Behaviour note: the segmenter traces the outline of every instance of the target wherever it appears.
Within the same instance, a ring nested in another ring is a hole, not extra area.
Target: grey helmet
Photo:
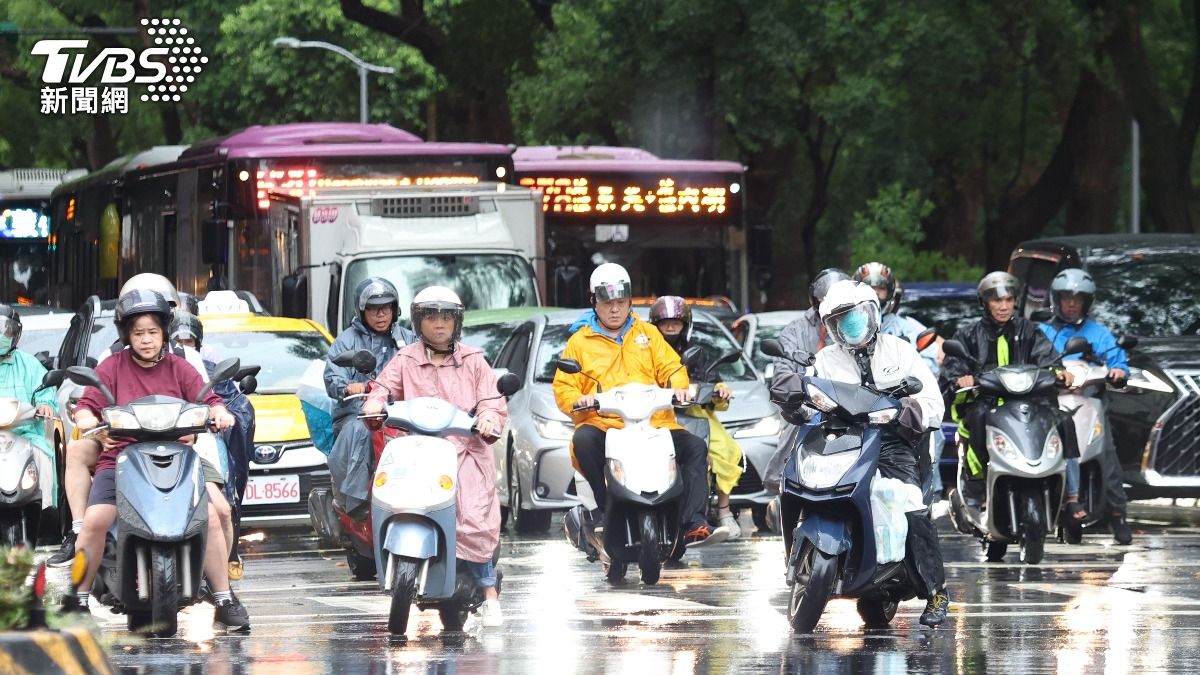
[[[1081,268],[1071,268],[1060,271],[1052,281],[1050,291],[1050,303],[1056,317],[1065,322],[1077,325],[1082,324],[1089,312],[1095,295],[1096,287],[1094,280],[1090,274]],[[1082,313],[1073,321],[1068,319],[1061,313],[1060,294],[1074,294],[1084,296],[1084,305]]]
[[[163,275],[152,273],[141,273],[129,278],[122,287],[118,296],[120,298],[135,290],[153,291],[162,296],[168,303],[172,309],[180,306],[181,302],[179,294],[173,284]]]
[[[1008,297],[1017,298],[1020,290],[1020,281],[1009,272],[997,271],[985,275],[977,286],[977,296],[980,307],[986,312],[988,299]]]
[[[370,277],[360,282],[355,291],[356,309],[361,320],[366,324],[366,318],[364,314],[368,306],[389,305],[393,308],[392,326],[400,319],[399,296],[396,287],[387,279],[380,277]]]
[[[194,340],[196,349],[200,349],[204,339],[203,326],[199,318],[193,314],[182,310],[177,310],[170,324],[169,331],[169,337],[173,342],[182,339]]]

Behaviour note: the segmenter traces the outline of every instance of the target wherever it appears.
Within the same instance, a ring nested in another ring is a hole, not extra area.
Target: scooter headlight
[[[1032,390],[1037,378],[1037,371],[1032,369],[1014,371],[1003,369],[998,369],[996,373],[1001,383],[1006,390],[1012,394],[1017,395],[1023,395]]]
[[[551,440],[569,440],[573,437],[574,427],[571,423],[564,421],[546,418],[533,413],[532,417],[538,434],[542,437]]]
[[[31,459],[27,464],[20,483],[20,489],[24,491],[33,489],[38,484],[38,470],[35,461]]]
[[[624,484],[626,476],[623,466],[620,460],[613,458],[608,458],[608,463],[609,469],[614,479],[619,483]]]
[[[1006,434],[1002,431],[992,426],[986,426],[986,445],[989,453],[1001,456],[1010,462],[1016,462],[1021,455],[1020,451],[1016,443]]]
[[[837,408],[837,404],[833,398],[811,382],[806,385],[806,391],[810,403],[815,407],[823,412],[831,412]]]
[[[137,416],[130,412],[116,408],[104,410],[103,415],[107,424],[114,430],[136,430],[142,428]]]
[[[798,476],[802,484],[812,489],[826,489],[836,486],[840,480],[853,465],[859,456],[858,452],[849,451],[828,455],[801,452],[798,465]]]
[[[182,404],[178,403],[160,403],[156,404],[146,404],[130,406],[142,428],[151,431],[164,431],[174,427],[180,415]]]
[[[777,415],[770,416],[761,418],[752,425],[739,429],[733,433],[734,438],[748,438],[753,437],[778,436],[781,426],[781,418]]]
[[[1051,430],[1044,445],[1042,456],[1044,460],[1051,461],[1056,460],[1062,455],[1062,442],[1057,430]]]
[[[452,477],[448,475],[441,475],[438,481],[438,485],[442,490],[447,491],[451,490],[454,486],[454,482]]]
[[[20,403],[15,399],[0,399],[0,426],[8,426],[14,421],[19,411]]]
[[[198,406],[184,410],[178,417],[175,426],[179,428],[199,427],[204,426],[207,422],[210,410],[204,406]]]

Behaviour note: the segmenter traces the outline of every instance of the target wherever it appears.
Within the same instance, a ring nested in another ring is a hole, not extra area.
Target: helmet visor
[[[617,282],[604,282],[596,285],[592,290],[597,302],[604,302],[621,299],[628,299],[632,298],[631,286],[629,282],[621,281]]]
[[[181,325],[175,327],[172,331],[170,337],[173,340],[192,340],[196,342],[200,342],[200,338],[192,326],[188,325]]]
[[[0,337],[14,339],[19,333],[21,326],[20,321],[10,317],[0,316]]]
[[[838,343],[844,346],[854,348],[866,345],[874,338],[879,328],[879,312],[878,305],[873,302],[863,302],[855,305],[849,309],[831,314],[824,321],[827,333]]]
[[[990,287],[983,291],[982,295],[985,301],[993,299],[1010,297],[1016,299],[1018,292],[1018,287],[1006,284],[1002,284]]]

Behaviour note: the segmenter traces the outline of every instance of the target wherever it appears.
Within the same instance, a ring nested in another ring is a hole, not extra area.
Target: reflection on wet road
[[[686,568],[666,570],[658,587],[642,587],[631,572],[627,585],[608,586],[598,571],[557,536],[503,540],[505,627],[443,636],[436,612],[414,614],[410,640],[389,638],[385,626],[388,604],[373,582],[354,582],[337,551],[317,551],[315,540],[297,533],[273,533],[253,548],[238,593],[251,612],[254,627],[251,636],[213,636],[208,605],[190,609],[181,629],[185,639],[140,641],[124,631],[124,618],[94,611],[112,642],[114,661],[123,672],[292,673],[618,673],[903,673],[910,672],[1003,673],[1200,672],[1200,529],[1144,524],[1134,546],[1119,548],[1102,535],[1089,536],[1082,547],[1049,544],[1043,565],[985,564],[976,543],[942,528],[953,607],[949,622],[936,631],[919,626],[920,600],[903,604],[890,631],[865,631],[851,601],[833,601],[814,636],[792,636],[786,620],[781,540],[776,537],[748,538],[689,555]]]

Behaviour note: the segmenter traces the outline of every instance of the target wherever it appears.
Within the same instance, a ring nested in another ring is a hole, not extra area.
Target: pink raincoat
[[[433,364],[423,343],[418,342],[402,348],[379,375],[378,381],[391,392],[396,401],[426,396],[445,400],[467,412],[481,399],[497,396],[497,379],[480,350],[461,343],[438,367]],[[447,437],[458,449],[457,532],[456,557],[472,562],[489,562],[499,542],[500,512],[496,493],[494,462],[491,447],[479,435]],[[507,420],[507,409],[504,397],[479,404],[478,417],[493,422],[498,430]],[[386,404],[387,395],[383,388],[373,388],[368,399]]]

